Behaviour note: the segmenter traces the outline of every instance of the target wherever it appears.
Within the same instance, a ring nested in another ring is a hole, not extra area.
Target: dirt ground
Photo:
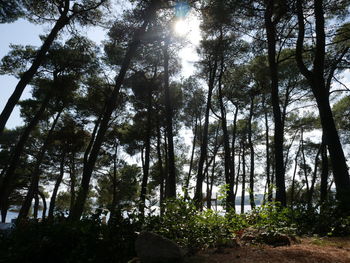
[[[244,245],[234,248],[228,248],[221,250],[211,250],[203,251],[192,257],[188,261],[188,263],[205,263],[210,262],[231,263],[281,263],[279,262],[294,263],[298,262],[307,263],[350,263],[350,237],[345,238],[301,238],[299,244],[292,244],[291,246],[275,247],[264,245]]]

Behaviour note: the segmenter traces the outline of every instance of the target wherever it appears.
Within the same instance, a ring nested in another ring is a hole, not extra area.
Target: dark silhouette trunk
[[[140,203],[139,210],[142,216],[144,216],[145,205],[146,199],[148,181],[149,173],[150,161],[151,139],[152,114],[152,91],[149,87],[149,90],[147,98],[148,102],[147,105],[147,119],[145,139],[144,144],[145,142],[145,156],[143,170],[143,175],[141,187],[140,199]]]
[[[56,180],[55,184],[50,201],[50,203],[48,215],[48,220],[53,220],[55,205],[56,199],[58,192],[58,190],[62,181],[64,174],[65,160],[66,154],[64,150],[63,149],[61,156],[60,165],[60,169],[59,174]]]
[[[304,135],[303,128],[301,128],[301,150],[303,162],[303,168],[305,179],[306,186],[307,192],[308,194],[309,192],[309,182],[308,178],[307,167],[305,155],[304,146],[303,133]]]
[[[198,118],[197,115],[195,119],[194,136],[192,145],[191,158],[190,157],[189,171],[186,180],[184,190],[184,198],[185,200],[189,200],[189,186],[191,178],[191,175],[193,167],[194,156],[196,144],[197,137],[198,123]]]
[[[266,148],[265,146],[266,168],[266,176],[267,200],[270,202],[272,202],[272,188],[270,174],[270,151],[269,134],[269,130],[268,113],[266,108],[266,98],[264,94],[263,101],[264,114],[265,122],[265,140]]]
[[[292,209],[294,204],[295,188],[295,179],[297,170],[298,162],[298,158],[301,148],[301,142],[300,145],[299,145],[297,153],[296,153],[294,161],[295,163],[293,174],[292,180],[291,191],[291,197],[290,202]]]
[[[234,194],[230,187],[231,184],[232,186],[232,175],[230,167],[231,161],[232,161],[231,156],[230,141],[228,132],[227,128],[226,111],[223,100],[222,89],[222,85],[221,80],[222,82],[223,69],[224,65],[223,64],[223,58],[221,58],[220,72],[219,76],[218,85],[218,96],[220,108],[221,118],[221,127],[223,132],[224,154],[224,163],[225,183],[228,187],[229,186],[226,193],[226,203],[227,207],[226,208],[227,210],[231,208],[232,202],[234,198]]]
[[[321,151],[322,165],[321,178],[320,195],[321,209],[323,205],[324,204],[327,202],[328,186],[329,168],[327,152],[327,147],[322,140],[322,153]]]
[[[164,172],[162,156],[161,149],[161,132],[158,118],[157,121],[157,149],[158,165],[160,176],[160,198],[159,203],[160,201],[160,210],[161,216],[163,215],[164,211]]]
[[[233,123],[232,136],[231,148],[232,152],[231,157],[231,168],[230,166],[231,172],[231,178],[229,186],[229,191],[233,193],[232,198],[232,200],[229,200],[230,205],[233,210],[235,211],[235,205],[236,195],[237,189],[235,189],[235,182],[237,187],[237,182],[235,169],[236,169],[235,155],[236,145],[235,147],[236,139],[237,123],[238,111],[238,107],[239,106],[235,105],[235,110]],[[239,170],[237,173],[237,178],[239,174]]]
[[[279,103],[279,93],[278,70],[278,64],[276,60],[276,24],[278,23],[278,19],[276,17],[273,21],[275,1],[269,0],[267,3],[265,14],[265,23],[268,47],[268,57],[270,73],[271,83],[271,98],[273,109],[274,125],[275,123],[274,132],[274,145],[276,186],[276,201],[281,203],[282,206],[286,206],[285,176],[284,162],[283,153],[283,141],[284,131],[282,120],[281,111]]]
[[[35,194],[38,190],[40,175],[40,167],[44,158],[51,139],[51,137],[62,112],[62,110],[57,113],[56,117],[53,122],[44,142],[40,152],[39,153],[36,159],[36,163],[33,174],[32,175],[30,185],[26,196],[24,200],[19,213],[18,218],[19,221],[26,218],[28,215],[31,205],[33,199]]]
[[[72,152],[70,168],[70,202],[69,213],[72,213],[72,209],[73,209],[76,198],[76,192],[75,187],[76,189],[76,177],[75,160],[75,154],[76,153]]]
[[[47,204],[46,199],[44,193],[42,191],[38,190],[38,194],[40,197],[42,201],[43,204],[42,217],[43,222],[46,218],[47,206]]]
[[[303,59],[303,49],[305,33],[305,29],[303,9],[303,0],[297,0],[297,7],[298,23],[299,29],[296,50],[296,60],[300,71],[308,81],[316,101],[320,116],[321,124],[323,130],[324,142],[327,146],[332,164],[334,179],[336,187],[336,197],[340,204],[340,209],[347,214],[350,214],[350,179],[345,157],[339,138],[338,132],[336,128],[329,100],[329,90],[332,77],[335,69],[340,61],[336,61],[332,68],[326,85],[325,74],[325,48],[326,44],[325,35],[325,24],[323,6],[323,1],[314,1],[315,30],[316,36],[315,57],[313,63],[313,69],[309,70],[305,65]]]
[[[118,202],[117,193],[118,182],[117,173],[117,169],[118,149],[118,142],[116,138],[114,146],[113,165],[113,173],[111,177],[112,181],[112,200],[110,210],[110,218],[107,224],[114,223],[117,217],[117,206]]]
[[[249,193],[251,209],[254,209],[256,205],[255,204],[254,189],[254,185],[255,159],[254,161],[255,156],[253,143],[252,138],[252,123],[254,108],[254,96],[251,96],[251,101],[249,114],[248,129],[248,141],[250,152],[250,168],[249,189]]]
[[[314,169],[313,176],[311,182],[310,190],[308,194],[308,198],[307,202],[308,206],[308,209],[311,209],[313,205],[312,200],[314,192],[315,182],[316,184],[317,173],[319,160],[319,156],[321,152],[322,144],[321,144],[318,150],[315,158]]]
[[[7,210],[8,206],[8,200],[11,193],[13,191],[14,185],[18,176],[16,175],[15,171],[20,161],[20,157],[24,149],[26,143],[31,133],[34,129],[38,123],[48,104],[50,99],[50,95],[47,95],[41,105],[39,109],[34,116],[25,129],[20,138],[17,144],[11,157],[10,165],[5,170],[4,178],[1,185],[0,192],[0,207],[2,211]]]
[[[37,191],[34,196],[34,201],[33,214],[33,218],[36,219],[38,218],[39,202],[39,199]]]
[[[38,69],[43,62],[49,49],[56,38],[59,32],[63,28],[68,24],[70,19],[67,15],[69,10],[69,1],[65,1],[65,6],[63,11],[60,17],[55,24],[50,33],[45,40],[39,51],[37,53],[30,68],[23,74],[14,91],[5,106],[0,116],[0,135],[1,135],[10,116],[14,108],[18,102],[25,88],[30,82],[32,80]]]
[[[209,115],[211,107],[212,91],[213,93],[216,72],[217,68],[217,61],[215,57],[215,61],[213,66],[210,65],[209,77],[208,94],[205,114],[205,118],[202,136],[200,155],[198,166],[198,170],[197,175],[195,193],[194,197],[194,201],[196,204],[197,208],[202,209],[203,203],[202,204],[203,196],[202,189],[203,185],[204,177],[203,169],[205,160],[207,158],[208,144],[208,135],[209,119]]]
[[[173,107],[171,101],[171,96],[169,88],[169,65],[168,44],[167,40],[163,50],[164,60],[164,93],[165,97],[166,119],[166,126],[168,145],[168,174],[167,189],[168,187],[167,194],[166,198],[176,198],[176,179],[175,156],[174,152],[173,133]]]
[[[245,149],[245,143],[243,140],[242,144],[241,149],[242,147],[242,185],[241,202],[241,214],[245,213],[244,212],[245,198],[245,188],[246,172]]]
[[[154,17],[155,11],[154,2],[152,2],[150,8],[145,16],[145,20],[141,27],[136,31],[133,39],[129,46],[124,58],[119,74],[115,82],[114,88],[106,104],[102,119],[97,132],[96,137],[92,146],[91,151],[83,169],[83,173],[79,191],[76,200],[74,207],[71,214],[69,216],[70,220],[74,221],[78,221],[82,215],[86,199],[89,191],[90,181],[91,176],[102,144],[106,133],[111,116],[116,107],[120,88],[123,82],[131,60],[134,56],[140,44],[142,36],[143,36],[150,21]]]

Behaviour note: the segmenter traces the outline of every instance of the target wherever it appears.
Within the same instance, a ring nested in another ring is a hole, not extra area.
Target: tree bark
[[[14,91],[5,106],[0,116],[0,135],[1,135],[10,116],[14,108],[18,102],[25,88],[33,78],[37,71],[40,66],[43,62],[49,49],[56,38],[59,32],[63,28],[68,24],[70,19],[67,15],[69,10],[69,1],[65,1],[65,5],[64,10],[44,42],[40,49],[37,53],[33,62],[30,68],[23,74]]]
[[[134,36],[132,41],[129,46],[125,56],[118,76],[116,79],[114,88],[106,104],[105,110],[94,142],[89,156],[87,161],[83,169],[83,173],[80,187],[74,207],[71,214],[69,216],[70,220],[74,221],[78,221],[82,215],[86,199],[88,194],[90,183],[91,176],[96,162],[99,151],[104,139],[105,134],[108,128],[108,124],[110,120],[112,114],[116,107],[118,97],[120,88],[123,82],[129,66],[131,60],[134,56],[150,21],[152,20],[155,14],[155,0],[150,5],[149,10],[146,12],[145,19],[142,25],[136,32]]]
[[[65,159],[66,155],[65,151],[63,150],[61,155],[60,166],[60,171],[55,184],[50,201],[50,203],[48,215],[48,220],[53,220],[54,214],[55,205],[56,199],[58,192],[59,187],[62,181],[64,174]]]
[[[30,185],[26,196],[24,200],[19,213],[18,218],[19,221],[26,218],[28,215],[31,206],[32,200],[35,194],[38,190],[40,175],[40,167],[41,165],[47,150],[52,135],[60,116],[62,112],[62,110],[60,110],[57,114],[53,122],[44,142],[40,152],[37,157],[35,168],[33,173],[31,179]]]
[[[276,189],[276,201],[281,203],[282,206],[286,206],[285,176],[284,162],[283,155],[283,135],[284,131],[282,120],[281,111],[279,103],[279,94],[278,65],[276,59],[276,25],[278,21],[273,21],[274,8],[275,0],[268,0],[265,13],[265,23],[268,46],[268,57],[271,81],[271,97],[273,109],[274,122],[275,126],[274,131],[274,147],[275,163]]]
[[[215,61],[213,66],[210,70],[209,75],[209,82],[208,89],[209,87],[208,93],[206,109],[205,114],[205,118],[202,137],[200,155],[198,166],[196,185],[194,198],[194,202],[196,203],[197,208],[202,209],[203,203],[202,204],[203,196],[202,190],[204,178],[203,169],[205,160],[207,156],[208,135],[209,121],[209,113],[211,108],[211,104],[212,94],[214,88],[215,78],[217,67],[217,60],[215,57]]]
[[[254,187],[254,182],[255,162],[254,157],[255,157],[253,141],[252,140],[252,123],[254,108],[254,96],[251,96],[251,101],[249,113],[248,130],[248,141],[250,152],[250,176],[249,181],[250,185],[249,192],[250,201],[251,209],[254,209],[256,205],[255,206]]]
[[[166,119],[166,126],[168,145],[168,171],[167,192],[167,198],[176,198],[176,177],[175,158],[173,138],[173,107],[171,101],[171,96],[169,88],[169,56],[168,51],[169,45],[168,41],[165,41],[165,45],[163,50],[164,62],[164,93],[165,97]]]
[[[328,147],[330,158],[332,163],[334,179],[336,187],[336,197],[340,204],[340,208],[345,214],[350,215],[350,179],[345,157],[335,124],[332,111],[329,100],[329,85],[327,88],[325,77],[325,50],[326,44],[324,11],[323,10],[323,1],[314,0],[314,8],[316,36],[315,57],[313,63],[313,68],[311,72],[305,65],[303,59],[303,49],[305,33],[305,29],[303,9],[303,0],[297,0],[297,12],[299,29],[296,50],[296,60],[300,71],[307,80],[315,97],[320,116],[321,124],[325,143]]]
[[[145,139],[144,144],[145,142],[145,160],[143,170],[143,175],[141,187],[140,200],[139,212],[140,212],[142,216],[144,216],[145,204],[146,200],[147,188],[149,173],[150,161],[151,139],[152,113],[152,90],[149,88],[148,96],[147,101],[148,99],[147,114],[147,119]]]
[[[13,189],[15,181],[19,177],[14,173],[19,163],[21,155],[24,149],[26,143],[30,135],[31,131],[35,128],[38,123],[48,104],[50,99],[50,95],[47,95],[41,105],[39,109],[34,116],[25,129],[18,142],[16,146],[12,155],[10,163],[5,173],[4,178],[1,185],[0,192],[0,207],[2,211],[7,210],[8,206],[8,200],[11,193]]]

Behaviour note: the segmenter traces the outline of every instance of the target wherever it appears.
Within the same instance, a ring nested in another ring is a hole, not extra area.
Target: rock
[[[136,238],[135,247],[137,255],[141,260],[142,263],[174,263],[183,262],[183,254],[180,248],[177,244],[170,240],[157,234],[149,232],[141,232],[137,239]]]
[[[262,242],[268,245],[275,246],[273,247],[282,246],[289,246],[291,245],[291,241],[288,235],[278,233],[268,234],[263,233],[259,235],[259,239],[263,241]]]

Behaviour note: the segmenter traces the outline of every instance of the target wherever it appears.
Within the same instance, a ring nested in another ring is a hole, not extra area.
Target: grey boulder
[[[183,262],[183,254],[180,247],[174,242],[160,235],[154,233],[148,232],[142,232],[136,240],[135,245],[136,252],[138,257],[142,263],[172,263]]]

